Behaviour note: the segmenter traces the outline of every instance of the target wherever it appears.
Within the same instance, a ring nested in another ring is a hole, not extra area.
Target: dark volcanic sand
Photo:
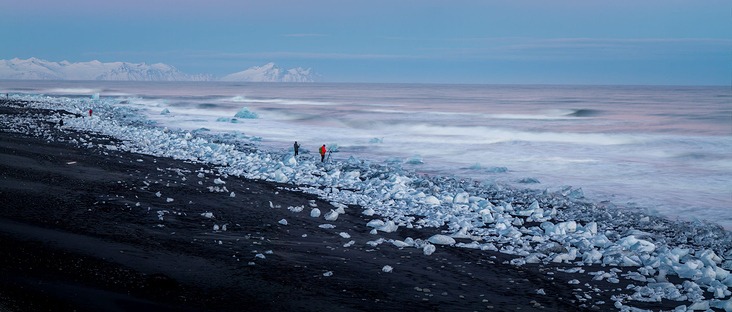
[[[104,149],[96,144],[108,144],[110,139],[60,128],[47,121],[52,112],[18,107],[20,102],[0,102],[0,114],[32,114],[55,140],[2,131],[8,127],[0,126],[0,311],[161,311],[165,310],[320,311],[486,311],[577,311],[614,310],[610,295],[585,301],[587,308],[581,308],[572,289],[586,287],[566,284],[570,279],[589,280],[587,274],[546,273],[555,269],[540,265],[515,266],[503,263],[513,258],[502,253],[441,246],[429,257],[416,248],[399,249],[388,242],[372,248],[365,242],[378,239],[428,238],[440,229],[420,230],[401,228],[396,232],[371,235],[366,223],[373,218],[361,215],[361,207],[352,206],[334,222],[310,217],[309,199],[314,201],[323,213],[334,207],[312,195],[282,189],[294,186],[218,175],[212,172],[199,179],[197,169],[213,169],[205,165]],[[225,187],[237,196],[207,190],[216,177],[226,181]],[[95,143],[92,149],[67,142],[79,137]],[[295,214],[286,207],[305,205],[304,211]],[[213,231],[213,225],[227,225],[226,231]],[[325,223],[335,224],[334,230],[317,227]],[[623,288],[628,284],[622,281],[607,288]],[[381,272],[384,264],[394,268],[392,273]],[[213,212],[214,219],[202,217],[203,212]],[[345,249],[343,245],[353,239],[357,244]],[[543,289],[547,295],[536,295],[536,289]],[[339,233],[347,232],[352,238],[342,238]],[[277,223],[286,218],[288,226]],[[266,259],[254,257],[260,252]],[[333,276],[322,275],[332,270]]]

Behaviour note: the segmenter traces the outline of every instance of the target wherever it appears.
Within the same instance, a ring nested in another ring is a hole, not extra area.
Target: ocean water
[[[321,144],[338,145],[334,160],[346,160],[351,156],[377,164],[400,157],[403,168],[429,174],[450,175],[482,181],[493,181],[513,187],[556,190],[565,186],[582,187],[586,197],[599,202],[605,201],[624,209],[638,210],[680,220],[707,219],[732,230],[732,105],[732,93],[728,87],[640,86],[471,85],[421,84],[285,84],[279,83],[161,82],[0,81],[0,92],[76,97],[87,97],[99,92],[101,97],[119,100],[120,104],[140,108],[161,127],[186,130],[207,129],[213,134],[237,132],[262,139],[252,142],[266,149],[289,149],[295,140],[314,155]],[[260,116],[256,119],[235,118],[236,112],[245,106]],[[236,122],[216,121],[221,117],[234,118]],[[423,163],[409,163],[408,159],[419,159]],[[540,183],[520,183],[531,178]],[[160,114],[166,107],[171,114]]]

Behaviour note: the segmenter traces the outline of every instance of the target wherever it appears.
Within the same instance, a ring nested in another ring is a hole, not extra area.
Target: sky
[[[51,61],[83,62],[97,60],[104,62],[163,63],[171,65],[188,74],[210,73],[219,77],[271,62],[288,69],[298,67],[313,68],[325,82],[443,83],[536,84],[691,85],[730,85],[732,79],[732,5],[729,1],[627,0],[598,1],[576,0],[539,1],[439,0],[276,0],[260,1],[238,0],[123,0],[0,0],[0,59],[27,58],[34,57]]]

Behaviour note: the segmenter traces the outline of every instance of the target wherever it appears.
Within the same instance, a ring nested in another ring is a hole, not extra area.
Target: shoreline
[[[349,205],[337,220],[330,222],[335,228],[320,228],[323,219],[310,217],[308,211],[295,213],[287,207],[311,207],[313,202],[323,212],[339,208],[313,194],[289,190],[293,185],[234,177],[208,165],[103,148],[115,139],[59,128],[49,121],[45,125],[56,139],[50,140],[0,132],[2,157],[9,160],[3,170],[2,204],[5,208],[0,218],[0,231],[12,242],[45,242],[39,249],[70,253],[72,258],[108,259],[96,267],[119,266],[137,274],[137,286],[161,287],[149,277],[162,273],[175,281],[174,288],[163,295],[135,294],[134,298],[171,305],[177,309],[212,310],[242,309],[357,310],[399,310],[414,306],[430,310],[488,310],[505,311],[542,309],[550,311],[614,310],[612,295],[633,293],[624,288],[632,282],[624,279],[612,284],[594,280],[592,275],[567,273],[555,269],[570,270],[577,267],[571,264],[513,264],[517,256],[496,251],[440,246],[432,256],[423,255],[421,250],[382,244],[371,246],[363,243],[379,238],[402,241],[409,237],[426,238],[448,228],[400,228],[397,232],[372,235],[367,223],[371,218],[361,214],[361,206]],[[67,238],[55,245],[47,246],[49,239],[65,234],[35,234],[31,225],[98,239],[81,248],[68,245],[79,238]],[[36,114],[36,121],[40,123],[55,113],[31,108],[11,108],[0,102],[4,114]],[[157,260],[187,259],[175,264],[188,269],[178,271],[150,264],[150,254]],[[680,303],[666,300],[659,303],[630,302],[637,307],[671,310]],[[577,300],[585,291],[575,291],[586,283],[597,290],[590,300]],[[49,211],[49,194],[54,194],[65,211]],[[123,245],[95,254],[86,250],[107,245],[109,240]],[[80,138],[92,143],[87,149],[64,142]],[[215,266],[218,276],[188,274]],[[580,268],[589,272],[608,271],[606,267],[587,265]],[[217,300],[208,298],[218,290],[225,293]],[[340,247],[351,240],[359,242],[355,247]],[[199,215],[211,211],[216,218],[210,219]],[[390,274],[381,270],[386,265],[394,267]],[[223,185],[227,192],[209,191]],[[18,255],[18,259],[32,260],[34,256]],[[172,299],[181,293],[190,300]],[[38,194],[39,185],[49,192]],[[12,265],[4,264],[4,271],[9,272]],[[497,284],[511,286],[490,288]],[[540,288],[546,295],[536,294]],[[216,179],[227,183],[217,185]],[[244,308],[229,305],[249,305]]]

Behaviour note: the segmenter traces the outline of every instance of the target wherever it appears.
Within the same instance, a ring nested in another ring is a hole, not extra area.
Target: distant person
[[[294,147],[294,156],[298,156],[299,150],[300,145],[295,140]]]
[[[62,127],[64,124],[63,119],[60,119],[59,123],[59,127]]]
[[[6,99],[9,99],[9,93],[6,93]]]
[[[89,116],[92,116],[92,112],[93,112],[91,108],[89,111]]]
[[[321,162],[324,162],[326,150],[326,148],[325,144],[323,145],[319,148],[319,150],[321,157]]]

